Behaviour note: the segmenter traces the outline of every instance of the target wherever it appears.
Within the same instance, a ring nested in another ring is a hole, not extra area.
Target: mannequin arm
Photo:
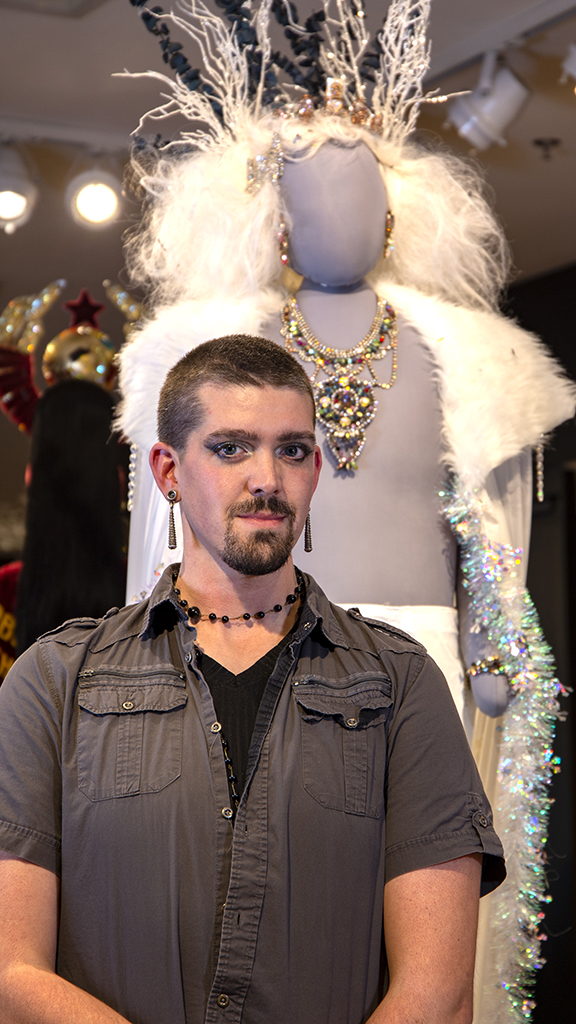
[[[468,593],[462,584],[461,572],[459,572],[457,595],[460,645],[465,672],[469,673],[472,666],[479,666],[483,662],[489,662],[493,659],[498,659],[498,650],[489,640],[486,630],[474,621],[472,603]],[[481,670],[474,674],[470,674],[469,679],[476,705],[483,713],[492,718],[500,716],[505,710],[512,694],[507,675],[498,671]]]
[[[480,495],[484,511],[483,526],[491,542],[508,545],[523,552],[520,583],[525,584],[530,535],[532,492],[532,451],[528,449],[508,460],[491,472]],[[475,621],[470,598],[462,583],[462,577],[459,570],[457,588],[460,646],[465,669],[467,673],[472,665],[498,658],[498,649],[489,641],[486,631]],[[496,717],[503,713],[512,694],[506,674],[482,670],[470,679],[477,707],[490,717]]]

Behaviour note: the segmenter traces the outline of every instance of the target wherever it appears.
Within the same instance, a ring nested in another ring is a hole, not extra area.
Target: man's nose
[[[258,452],[250,461],[250,475],[248,481],[248,487],[251,494],[256,495],[269,496],[273,494],[277,494],[281,487],[280,474],[280,467],[274,453]]]

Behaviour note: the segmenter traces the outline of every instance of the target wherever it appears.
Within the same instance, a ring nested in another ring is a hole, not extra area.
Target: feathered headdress
[[[398,144],[414,129],[420,104],[435,97],[423,95],[422,82],[429,65],[430,49],[425,38],[431,0],[397,0],[391,4],[383,28],[372,42],[366,27],[364,10],[352,0],[323,0],[322,9],[312,14],[301,27],[292,0],[262,0],[253,7],[250,0],[214,0],[225,11],[229,24],[212,12],[202,0],[177,3],[178,12],[166,16],[160,7],[147,8],[142,0],[130,0],[140,11],[146,27],[159,38],[165,62],[175,70],[175,80],[158,72],[146,72],[168,86],[171,96],[146,116],[161,118],[179,111],[194,125],[179,140],[206,150],[230,133],[235,134],[247,116],[255,120],[268,110],[282,117],[296,116],[306,121],[320,112],[329,116],[346,117]],[[201,54],[203,70],[193,67],[183,52],[183,44],[172,41],[167,17],[176,30],[195,42]],[[292,51],[290,56],[272,48],[270,22],[272,14],[283,27]]]
[[[395,216],[396,250],[384,269],[387,279],[466,305],[484,308],[494,305],[507,274],[507,248],[501,230],[483,196],[483,184],[474,170],[453,155],[415,145],[412,136],[421,104],[446,98],[422,90],[431,55],[426,33],[431,0],[392,0],[382,30],[371,40],[363,10],[355,0],[323,0],[321,9],[300,25],[292,0],[212,0],[226,11],[224,18],[213,13],[203,0],[180,0],[175,12],[166,16],[158,5],[149,10],[141,0],[130,0],[161,45],[165,61],[175,73],[143,72],[163,83],[163,101],[141,119],[137,134],[146,118],[161,119],[179,113],[187,122],[177,140],[150,145],[138,137],[134,158],[135,177],[149,201],[141,227],[127,243],[127,259],[134,281],[146,285],[153,309],[223,293],[241,298],[278,286],[277,223],[283,218],[282,197],[277,186],[285,159],[305,159],[330,138],[349,146],[362,139],[377,157]],[[289,56],[273,46],[273,17],[281,24],[291,49]],[[195,67],[170,33],[175,32],[200,54],[201,68]]]

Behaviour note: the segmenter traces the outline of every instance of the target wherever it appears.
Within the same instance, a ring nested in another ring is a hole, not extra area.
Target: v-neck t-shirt
[[[211,692],[217,719],[221,726],[222,735],[226,742],[237,782],[237,790],[240,795],[245,785],[250,746],[257,714],[266,685],[280,654],[294,633],[295,626],[280,642],[246,670],[236,675],[204,653],[198,653],[198,665]]]

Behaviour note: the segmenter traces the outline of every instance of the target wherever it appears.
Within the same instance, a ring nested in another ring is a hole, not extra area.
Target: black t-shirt
[[[278,644],[242,673],[235,675],[204,653],[199,652],[197,662],[212,695],[217,719],[222,728],[222,736],[226,741],[237,782],[237,792],[241,795],[245,785],[250,745],[256,717],[264,691],[280,654],[291,638],[295,626]]]

